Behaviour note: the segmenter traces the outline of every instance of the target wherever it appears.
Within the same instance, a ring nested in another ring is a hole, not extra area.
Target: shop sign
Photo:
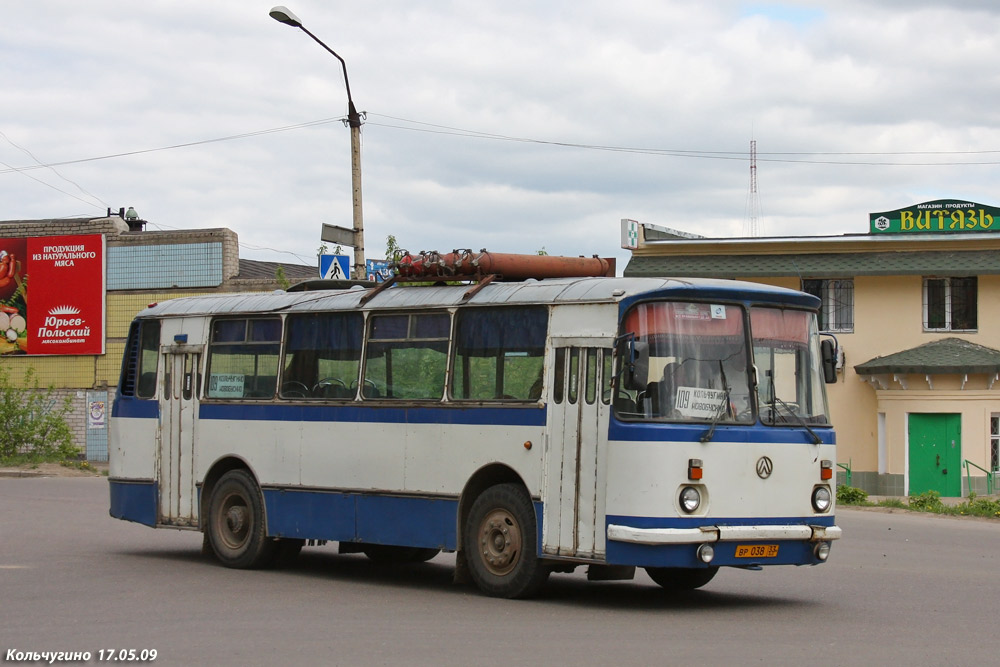
[[[1000,208],[980,204],[963,200],[945,200],[930,201],[894,211],[870,214],[870,234],[928,233],[967,233],[1000,231]]]
[[[78,355],[101,354],[105,352],[105,302],[106,252],[104,235],[55,236],[18,238],[0,238],[0,354],[57,355]]]

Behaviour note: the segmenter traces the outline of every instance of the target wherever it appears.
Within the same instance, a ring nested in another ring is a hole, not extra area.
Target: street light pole
[[[348,99],[348,116],[347,121],[351,134],[352,182],[354,262],[352,277],[359,280],[366,278],[362,205],[360,140],[361,118],[355,107],[351,93],[345,60],[306,28],[295,14],[283,6],[274,6],[268,14],[277,21],[284,24],[299,28],[341,62]]]

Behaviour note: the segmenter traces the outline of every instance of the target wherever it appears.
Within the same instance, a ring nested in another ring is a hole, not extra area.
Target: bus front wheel
[[[535,513],[530,498],[521,486],[513,484],[500,484],[488,488],[476,499],[470,510],[463,534],[463,548],[473,581],[486,594],[494,597],[513,598],[527,597],[537,592],[547,579],[549,571],[539,560],[537,553],[537,535]]]
[[[278,551],[278,542],[267,537],[264,517],[263,502],[259,487],[251,475],[246,470],[231,470],[221,477],[212,494],[209,512],[208,537],[213,551],[220,562],[227,567],[246,569],[265,567],[273,564]]]
[[[718,571],[719,567],[695,568],[668,568],[646,567],[646,571],[650,578],[664,589],[672,591],[682,591],[698,589],[711,581]]]

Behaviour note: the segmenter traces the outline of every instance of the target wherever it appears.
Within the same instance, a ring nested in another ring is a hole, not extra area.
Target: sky
[[[773,2],[663,0],[567,1],[287,0],[303,25],[345,59],[355,106],[366,116],[360,136],[366,256],[382,258],[389,234],[410,251],[468,248],[505,252],[618,257],[620,274],[630,254],[621,248],[620,220],[627,218],[711,237],[750,235],[788,236],[866,233],[869,214],[945,197],[1000,206],[1000,4],[992,0],[846,0]],[[272,3],[252,0],[37,0],[4,4],[0,46],[0,220],[97,217],[132,205],[152,230],[228,227],[239,234],[241,258],[315,264],[323,224],[352,227],[350,130],[345,126],[347,95],[340,63],[304,32],[269,18]],[[756,195],[751,195],[750,142],[757,146]]]

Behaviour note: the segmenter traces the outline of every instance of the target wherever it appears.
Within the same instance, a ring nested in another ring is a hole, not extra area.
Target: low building
[[[279,273],[292,283],[317,277],[317,267],[240,259],[237,233],[225,228],[170,231],[145,231],[145,222],[110,213],[98,219],[0,220],[0,305],[4,306],[9,340],[0,349],[0,361],[11,382],[20,383],[30,367],[41,387],[54,387],[57,398],[70,397],[72,409],[69,421],[76,441],[90,461],[107,460],[107,420],[119,376],[128,327],[134,315],[149,304],[181,296],[214,292],[267,291],[279,288]]]
[[[1000,298],[1000,209],[960,200],[939,200],[870,215],[868,233],[829,236],[746,238],[709,238],[623,219],[623,246],[632,248],[632,257],[624,271],[625,276],[705,276],[748,280],[803,290],[821,298],[820,328],[836,337],[840,350],[837,384],[828,386],[830,408],[838,435],[838,455],[844,482],[849,475],[851,484],[877,495],[911,495],[933,490],[947,496],[994,492],[992,473],[1000,468]]]

